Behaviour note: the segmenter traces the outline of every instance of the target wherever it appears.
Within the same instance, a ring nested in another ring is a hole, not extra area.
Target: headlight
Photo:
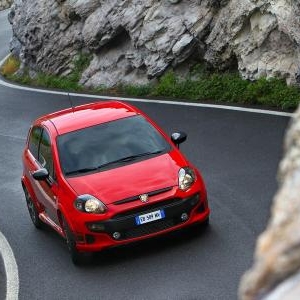
[[[188,189],[192,186],[195,181],[196,176],[195,175],[194,171],[190,168],[189,167],[185,167],[180,169],[178,175],[178,181],[179,189],[183,190],[184,191]]]
[[[75,207],[80,211],[88,213],[102,214],[102,213],[106,212],[107,209],[105,205],[98,199],[93,196],[86,194],[78,197],[75,201]]]

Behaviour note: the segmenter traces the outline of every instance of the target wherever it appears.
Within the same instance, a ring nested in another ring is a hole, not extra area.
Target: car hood
[[[178,172],[181,166],[185,166],[187,163],[183,157],[174,151],[152,158],[104,171],[77,177],[70,177],[66,179],[70,185],[78,195],[87,194],[93,195],[102,201],[103,203],[108,204],[131,197],[168,187],[172,187],[178,185]]]

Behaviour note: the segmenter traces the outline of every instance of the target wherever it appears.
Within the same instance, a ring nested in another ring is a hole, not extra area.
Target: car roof
[[[63,110],[46,115],[40,118],[35,122],[38,124],[45,124],[48,128],[47,123],[50,122],[54,125],[58,135],[64,134],[69,132],[104,123],[140,114],[140,111],[133,107],[129,105],[122,102],[116,101],[110,101],[108,102],[101,102],[91,103]]]

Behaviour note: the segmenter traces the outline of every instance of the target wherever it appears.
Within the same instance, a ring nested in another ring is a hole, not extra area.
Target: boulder
[[[272,215],[267,228],[260,236],[257,243],[253,267],[245,274],[241,282],[240,289],[240,299],[244,300],[265,299],[263,300],[288,299],[299,299],[300,291],[300,217],[300,144],[300,106],[295,114],[285,139],[285,155],[280,164],[278,175],[280,186],[278,191],[274,198],[274,203],[272,209]]]
[[[4,10],[8,8],[12,5],[13,0],[0,0],[0,11]]]

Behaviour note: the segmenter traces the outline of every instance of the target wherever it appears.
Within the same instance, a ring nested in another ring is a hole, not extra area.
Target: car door
[[[34,155],[35,159],[31,167],[31,173],[41,168],[45,168],[49,172],[49,177],[45,180],[36,180],[31,176],[32,185],[36,196],[39,202],[42,206],[47,217],[57,224],[59,224],[57,214],[57,197],[58,185],[57,185],[52,153],[50,136],[46,129],[41,127],[34,127],[29,142],[34,141],[35,146],[32,154]],[[29,149],[30,151],[30,144]]]

